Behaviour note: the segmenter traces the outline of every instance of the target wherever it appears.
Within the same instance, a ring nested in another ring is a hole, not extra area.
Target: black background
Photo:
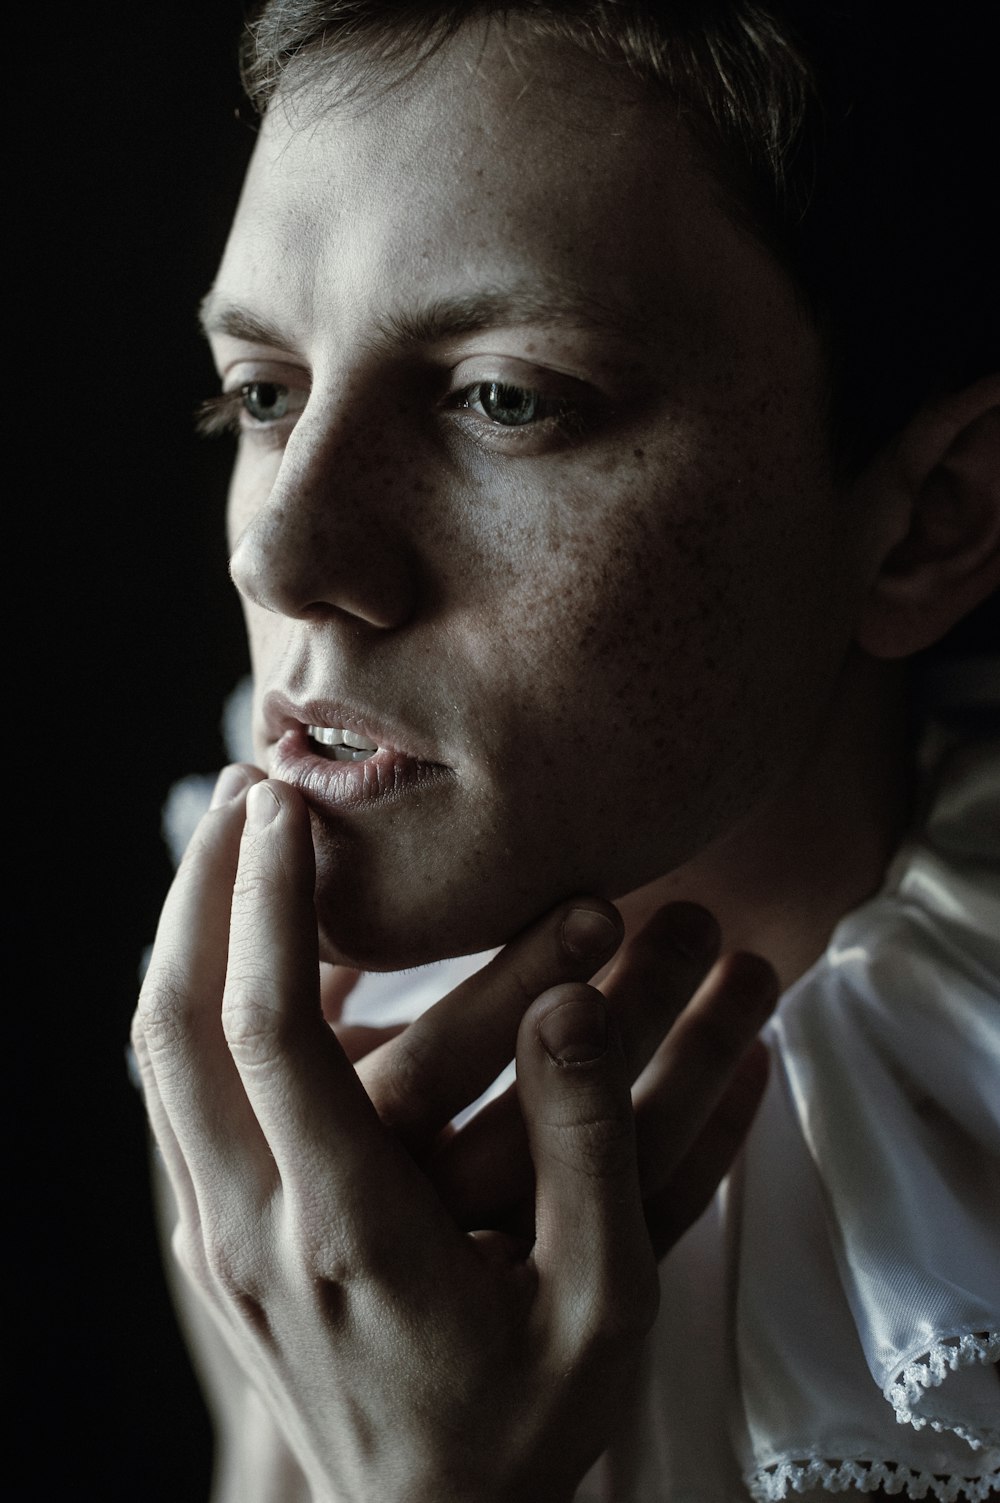
[[[144,1116],[125,1072],[124,1051],[142,951],[150,941],[171,868],[159,826],[165,792],[178,776],[217,769],[224,757],[219,727],[221,701],[246,667],[238,609],[227,575],[222,519],[230,446],[195,438],[191,414],[214,387],[214,372],[197,330],[195,307],[213,278],[253,136],[235,116],[241,97],[235,57],[244,8],[231,0],[158,6],[117,1],[9,20],[3,156],[15,172],[7,199],[6,368],[7,804],[18,838],[5,842],[13,896],[6,996],[9,1138],[5,1242],[15,1261],[6,1281],[17,1407],[13,1438],[27,1470],[9,1496],[163,1503],[206,1498],[210,1465],[208,1424],[169,1308],[149,1204]]]
[[[235,55],[244,8],[234,0],[154,6],[120,0],[9,23],[4,144],[15,178],[6,198],[10,268],[4,281],[8,360],[2,410],[6,436],[7,766],[4,801],[16,834],[6,841],[9,939],[4,1007],[9,1118],[5,1207],[12,1267],[7,1279],[17,1407],[10,1475],[28,1469],[17,1496],[173,1503],[206,1498],[210,1464],[208,1424],[170,1309],[154,1234],[141,1103],[125,1076],[124,1052],[142,952],[151,939],[171,868],[159,827],[164,796],[177,777],[216,770],[225,757],[218,723],[223,699],[247,666],[237,604],[226,577],[223,509],[230,450],[194,437],[192,414],[215,380],[194,313],[214,274],[254,136],[240,94]]]

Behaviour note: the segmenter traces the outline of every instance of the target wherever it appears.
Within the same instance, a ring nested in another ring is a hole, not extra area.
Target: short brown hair
[[[919,7],[878,0],[526,0],[267,0],[247,27],[242,54],[243,86],[261,114],[279,88],[307,84],[332,54],[355,58],[359,90],[381,75],[416,68],[472,16],[503,24],[513,17],[540,32],[563,37],[669,94],[681,110],[740,215],[783,262],[825,334],[831,362],[833,448],[843,471],[859,469],[927,398],[968,384],[999,365],[995,271],[987,191],[996,87],[985,75],[987,6],[982,0],[931,0]]]

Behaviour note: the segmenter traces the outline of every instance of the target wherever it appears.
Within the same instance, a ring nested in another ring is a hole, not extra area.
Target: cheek
[[[259,457],[253,456],[253,463],[242,438],[238,443],[229,486],[226,511],[226,529],[227,541],[230,552],[234,550],[240,536],[261,507],[265,504],[278,469],[277,463],[266,468],[262,475]]]
[[[493,666],[517,686],[521,734],[530,729],[566,791],[566,805],[587,811],[583,818],[625,820],[669,844],[680,860],[686,849],[711,837],[791,772],[821,715],[851,638],[834,552],[834,499],[812,457],[778,444],[779,463],[767,465],[732,441],[716,445],[731,461],[660,481],[663,469],[638,456],[630,469],[608,476],[603,505],[588,505],[565,493],[557,507],[561,521],[535,533],[535,565],[520,574],[516,598],[493,624]]]
[[[551,694],[565,684],[567,702],[584,690],[617,735],[655,725],[658,703],[698,696],[705,681],[723,671],[738,641],[737,617],[752,609],[748,562],[754,552],[737,515],[742,500],[711,486],[686,491],[676,480],[660,488],[639,470],[616,473],[604,493],[586,500],[566,492],[549,496],[548,522],[521,535],[518,566],[507,570],[508,586],[492,626],[498,662],[519,663],[525,684],[544,682]],[[500,571],[490,568],[495,583]]]

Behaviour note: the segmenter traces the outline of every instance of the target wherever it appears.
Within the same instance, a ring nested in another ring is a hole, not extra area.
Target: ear
[[[898,439],[891,465],[883,475],[894,495],[880,498],[893,521],[866,600],[857,635],[858,644],[874,657],[888,659],[907,657],[933,644],[1000,585],[1000,376],[983,379],[965,390],[930,403],[913,418]]]

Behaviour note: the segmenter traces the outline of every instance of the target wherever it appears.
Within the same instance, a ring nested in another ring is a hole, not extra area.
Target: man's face
[[[310,95],[300,113],[278,101],[266,118],[206,317],[230,413],[244,408],[229,510],[234,577],[244,596],[256,687],[256,742],[261,766],[303,788],[311,808],[318,865],[317,906],[326,954],[378,969],[494,946],[556,900],[580,890],[615,897],[685,863],[747,819],[792,777],[824,722],[863,588],[856,510],[829,478],[821,349],[783,271],[733,220],[670,109],[560,42],[508,42],[468,30],[403,84],[349,106]],[[381,749],[365,761],[327,744],[339,726]]]

